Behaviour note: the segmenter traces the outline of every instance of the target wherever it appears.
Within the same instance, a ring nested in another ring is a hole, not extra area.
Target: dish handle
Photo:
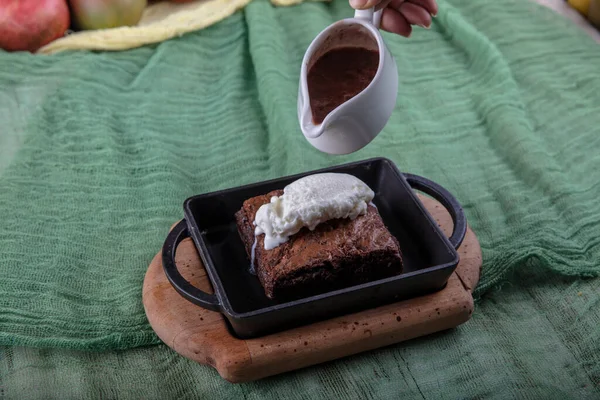
[[[466,234],[467,226],[466,218],[463,210],[460,204],[450,192],[438,184],[421,176],[405,173],[404,176],[411,187],[431,196],[442,204],[448,211],[453,221],[453,232],[448,241],[457,249],[461,244]]]
[[[162,253],[162,257],[163,267],[165,274],[172,285],[178,293],[189,301],[197,305],[210,310],[220,312],[221,310],[221,305],[218,298],[215,294],[209,294],[197,288],[190,283],[180,274],[175,261],[176,250],[181,241],[189,237],[187,223],[184,218],[174,227],[168,235],[163,246]]]

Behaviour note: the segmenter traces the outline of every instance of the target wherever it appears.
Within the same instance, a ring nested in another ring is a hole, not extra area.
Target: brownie
[[[396,275],[402,271],[402,258],[398,242],[385,226],[375,206],[369,205],[367,213],[352,220],[348,218],[332,220],[319,224],[313,232],[306,228],[291,236],[288,241],[271,250],[264,250],[264,235],[258,235],[255,251],[254,268],[268,298],[280,300],[289,300],[301,298]],[[264,204],[269,202],[272,196],[280,196],[284,192],[280,190],[246,200],[235,216],[240,235],[250,259],[255,238],[253,222],[257,211]]]

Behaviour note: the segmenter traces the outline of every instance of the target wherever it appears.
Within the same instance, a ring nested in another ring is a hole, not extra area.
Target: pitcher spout
[[[301,119],[301,127],[304,134],[307,138],[315,139],[323,134],[324,130],[324,123],[319,124],[315,124],[313,121],[312,114],[309,108],[303,111]]]
[[[310,102],[310,98],[308,90],[307,75],[307,61],[305,60],[302,67],[298,100],[298,116],[301,129],[305,137],[311,139],[315,139],[322,135],[325,130],[326,120],[319,124],[314,124]]]

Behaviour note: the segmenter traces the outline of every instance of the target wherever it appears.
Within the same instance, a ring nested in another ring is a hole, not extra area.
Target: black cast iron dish
[[[401,173],[390,159],[377,158],[206,194],[191,197],[184,202],[185,218],[169,234],[164,244],[162,258],[165,273],[174,288],[187,300],[204,308],[222,313],[229,322],[234,333],[240,338],[250,338],[347,313],[436,291],[442,289],[458,264],[459,258],[456,250],[464,238],[466,231],[466,220],[460,204],[449,192],[437,184],[419,176]],[[374,201],[386,226],[399,241],[403,255],[404,272],[397,276],[290,302],[280,303],[267,298],[257,277],[249,272],[249,261],[236,227],[234,216],[246,199],[280,189],[303,176],[321,172],[336,172],[352,174],[367,184],[375,193]],[[191,235],[216,293],[208,294],[193,286],[181,276],[174,262],[176,249],[183,239]],[[447,239],[413,191],[419,190],[437,199],[451,214],[454,224],[454,233]]]

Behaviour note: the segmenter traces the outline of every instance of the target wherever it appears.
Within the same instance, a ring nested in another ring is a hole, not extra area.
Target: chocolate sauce
[[[355,47],[345,47],[332,49],[319,58],[308,72],[307,80],[313,121],[316,125],[322,123],[326,116],[338,106],[355,96],[365,89],[373,79],[377,71],[379,63],[379,53],[365,48]]]

